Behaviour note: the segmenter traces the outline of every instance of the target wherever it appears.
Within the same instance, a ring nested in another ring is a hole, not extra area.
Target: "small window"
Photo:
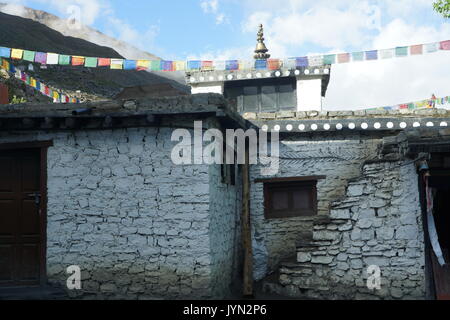
[[[314,216],[317,215],[317,180],[312,181],[301,181],[279,182],[264,182],[265,212],[266,219],[275,219],[282,218]]]

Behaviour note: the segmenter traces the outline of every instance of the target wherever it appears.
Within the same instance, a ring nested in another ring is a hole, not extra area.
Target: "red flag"
[[[444,41],[440,42],[440,49],[443,50],[450,50],[450,40],[446,40],[448,41]]]

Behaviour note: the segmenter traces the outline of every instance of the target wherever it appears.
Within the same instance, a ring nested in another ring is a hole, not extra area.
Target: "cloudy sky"
[[[215,0],[135,0],[131,1],[109,0],[0,0],[4,2],[23,5],[47,11],[62,17],[70,15],[68,8],[74,4],[81,8],[83,22],[107,34],[129,42],[140,48],[167,59],[250,59],[255,46],[257,26],[261,22],[265,25],[266,43],[273,57],[292,57],[318,53],[331,53],[388,48],[450,39],[450,19],[446,20],[432,10],[432,0]],[[390,105],[430,98],[433,93],[440,97],[450,95],[450,51],[425,55],[370,62],[363,62],[333,66],[331,81],[324,103],[326,109],[352,109]]]

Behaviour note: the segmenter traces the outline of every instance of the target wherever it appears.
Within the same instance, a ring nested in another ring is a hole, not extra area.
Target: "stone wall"
[[[281,267],[279,281],[282,286],[267,285],[270,289],[297,297],[338,299],[421,299],[425,297],[424,243],[418,186],[418,178],[414,164],[410,161],[372,163],[364,166],[363,175],[349,184],[344,198],[332,204],[329,220],[314,224],[313,240],[310,244],[298,248],[297,263],[285,264]],[[367,285],[367,267],[375,265],[381,268],[381,290],[368,290]]]
[[[174,166],[170,158],[171,150],[175,143],[171,141],[172,128],[154,128],[122,129],[99,131],[56,132],[52,133],[28,132],[0,133],[0,143],[24,141],[53,140],[54,144],[48,151],[47,274],[50,283],[65,286],[67,276],[65,269],[71,265],[80,265],[82,272],[82,291],[70,293],[85,298],[206,298],[227,296],[233,275],[233,250],[235,238],[237,198],[234,187],[223,186],[218,179],[217,169],[204,165],[192,165]]]
[[[318,191],[318,210],[319,216],[328,216],[331,202],[336,200],[343,196],[349,179],[360,176],[362,163],[366,160],[375,156],[380,141],[378,137],[353,134],[342,135],[334,134],[316,134],[312,136],[307,135],[299,136],[292,135],[288,138],[282,138],[280,146],[280,171],[275,177],[295,177],[325,175],[326,179],[320,180],[317,185]],[[263,183],[257,183],[251,185],[251,218],[253,230],[253,242],[255,279],[259,280],[268,274],[277,270],[280,262],[295,256],[297,242],[312,239],[313,223],[318,217],[303,217],[284,219],[275,219],[267,220],[264,216],[264,206]],[[251,166],[251,179],[268,178],[260,175],[260,166]]]

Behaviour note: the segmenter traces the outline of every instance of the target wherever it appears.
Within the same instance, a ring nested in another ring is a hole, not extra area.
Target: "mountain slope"
[[[0,11],[9,14],[17,15],[24,18],[33,20],[49,27],[65,36],[79,38],[101,46],[105,46],[113,49],[128,59],[146,59],[151,60],[160,59],[160,58],[150,53],[140,50],[129,44],[119,40],[110,37],[90,27],[83,25],[82,24],[80,29],[70,28],[67,20],[58,17],[45,11],[37,10],[22,6],[16,5],[12,6],[4,3],[0,3]]]
[[[117,94],[123,87],[129,87],[162,83],[168,83],[183,91],[188,92],[190,88],[173,80],[146,71],[124,70],[111,70],[107,68],[100,68],[64,67],[56,65],[49,65],[43,70],[40,65],[34,64],[34,72],[30,70],[31,74],[45,83],[64,90],[68,93],[72,92],[81,91],[87,99],[93,100],[110,98]],[[113,49],[95,44],[82,39],[66,36],[42,24],[32,20],[6,14],[0,12],[0,46],[23,48],[37,51],[52,52],[71,55],[79,54],[87,56],[100,57],[123,58],[120,54]],[[15,65],[24,68],[29,64],[23,61],[14,61]]]

